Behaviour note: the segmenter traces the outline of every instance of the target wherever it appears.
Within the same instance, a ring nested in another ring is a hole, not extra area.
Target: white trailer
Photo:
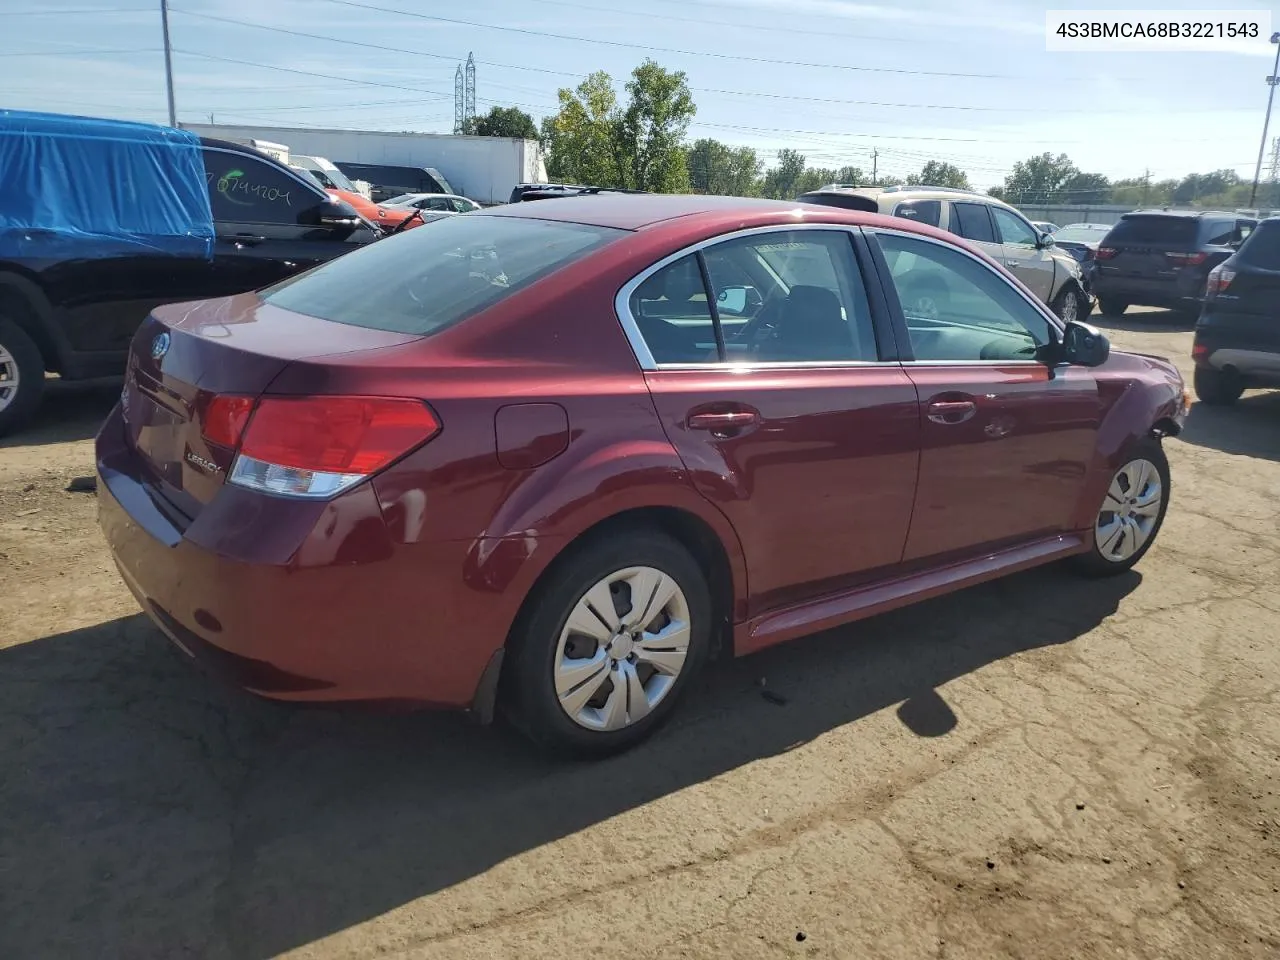
[[[537,140],[436,134],[213,124],[184,124],[180,126],[198,135],[229,140],[269,140],[287,145],[291,153],[324,157],[334,162],[352,162],[437,168],[458,192],[483,204],[506,203],[515,184],[546,182],[545,167]]]

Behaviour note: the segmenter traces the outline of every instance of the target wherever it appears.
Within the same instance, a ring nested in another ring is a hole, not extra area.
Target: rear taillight
[[[1207,360],[1209,352],[1208,348],[1204,343],[1195,342],[1192,347],[1191,356],[1196,363],[1201,363]]]
[[[1106,247],[1100,247],[1097,250],[1095,256],[1097,260],[1108,260],[1114,258],[1119,252],[1116,248]]]
[[[1176,264],[1183,266],[1193,266],[1203,264],[1208,258],[1208,253],[1204,252],[1187,253],[1181,252],[1166,252],[1166,257]]]
[[[219,396],[208,403],[203,433],[207,439],[238,451],[228,481],[239,486],[285,496],[319,498],[335,496],[381,470],[439,432],[440,423],[424,403],[413,399],[339,396],[267,397],[255,402],[249,398]]]
[[[1206,296],[1214,296],[1227,289],[1236,276],[1236,271],[1223,263],[1213,268],[1208,275],[1206,285]]]

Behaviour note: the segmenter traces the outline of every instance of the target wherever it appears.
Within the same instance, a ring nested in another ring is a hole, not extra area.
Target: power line
[[[102,49],[96,49],[92,48],[60,51],[14,52],[0,53],[0,57],[37,57],[60,56],[82,56],[115,55],[162,52],[157,48]]]
[[[579,36],[430,15],[358,2],[354,0],[324,0],[330,3],[356,8],[463,26],[598,45],[619,47],[653,52],[787,66],[832,69],[846,71],[973,79],[1032,79],[1012,75],[913,70],[901,68],[874,67],[787,60],[661,47],[613,40],[595,39]]]
[[[113,8],[91,7],[89,8],[35,8],[23,10],[6,10],[3,14],[6,18],[20,16],[61,15],[102,14],[131,13],[135,12],[148,13],[154,13],[154,7],[125,7]]]
[[[426,99],[449,99],[450,95],[436,91],[385,82],[362,80],[279,66],[257,62],[219,56],[174,47],[175,53],[212,60],[256,67],[294,74],[317,77],[362,85],[397,89],[430,95]]]

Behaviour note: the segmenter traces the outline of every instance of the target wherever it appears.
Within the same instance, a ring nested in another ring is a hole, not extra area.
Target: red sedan
[[[740,654],[1062,557],[1093,576],[1127,571],[1153,544],[1168,505],[1169,472],[1160,439],[1181,429],[1189,398],[1169,362],[1115,352],[1092,326],[1062,323],[1008,273],[955,237],[911,221],[791,203],[708,197],[601,195],[495,208],[382,241],[254,294],[157,309],[136,335],[123,396],[97,437],[101,524],[124,578],[152,619],[185,652],[258,694],[283,699],[393,701],[472,709],[487,719],[498,705],[540,744],[595,755],[627,747],[656,729],[719,646]]]

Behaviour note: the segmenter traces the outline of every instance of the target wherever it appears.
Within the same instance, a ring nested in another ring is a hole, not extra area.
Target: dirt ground
[[[776,649],[719,670],[658,738],[633,753],[598,765],[555,765],[533,757],[512,735],[442,715],[391,716],[271,705],[217,684],[183,661],[143,618],[115,573],[94,521],[94,494],[65,490],[72,478],[91,473],[91,435],[118,388],[55,390],[35,430],[0,444],[0,958],[303,957],[490,958],[645,957],[1054,958],[1276,958],[1280,946],[1280,394],[1249,394],[1235,410],[1195,408],[1184,437],[1169,442],[1174,500],[1159,543],[1133,574],[1101,584],[1046,568]],[[1117,345],[1186,359],[1191,334],[1158,311],[1108,323]],[[761,696],[761,678],[785,703]]]

